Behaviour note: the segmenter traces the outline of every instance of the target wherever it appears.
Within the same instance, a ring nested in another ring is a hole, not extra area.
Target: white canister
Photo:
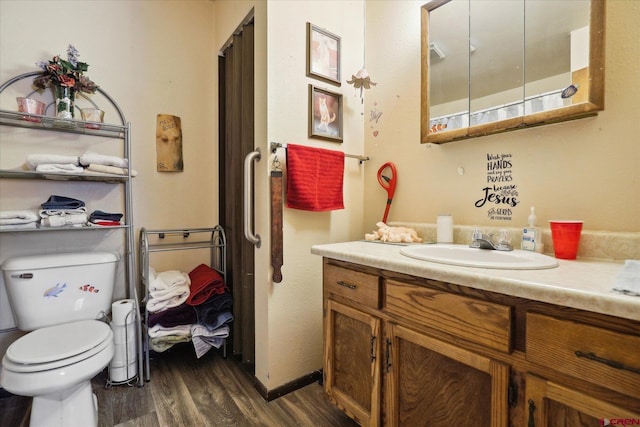
[[[453,243],[453,219],[451,215],[439,215],[437,218],[437,243]]]

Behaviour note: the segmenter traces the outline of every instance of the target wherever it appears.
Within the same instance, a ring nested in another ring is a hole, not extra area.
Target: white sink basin
[[[502,251],[470,248],[466,245],[450,245],[437,244],[433,245],[414,245],[401,248],[400,253],[405,256],[421,260],[451,265],[483,268],[524,270],[531,269],[544,269],[553,268],[558,266],[556,259],[542,254],[522,250]]]

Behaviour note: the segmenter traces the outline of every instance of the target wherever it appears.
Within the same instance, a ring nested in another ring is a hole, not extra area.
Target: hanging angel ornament
[[[377,85],[377,83],[371,81],[370,75],[366,69],[362,67],[356,74],[352,76],[351,80],[347,80],[347,83],[353,85],[355,89],[360,89],[360,94],[361,100],[363,97],[363,89],[369,89],[373,86]]]

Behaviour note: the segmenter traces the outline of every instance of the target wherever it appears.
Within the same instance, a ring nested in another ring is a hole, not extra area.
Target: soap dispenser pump
[[[535,214],[535,207],[530,207],[530,213],[528,217],[528,226],[523,229],[521,248],[522,250],[537,251],[540,244],[539,240],[541,237],[539,231],[535,226],[537,218]]]

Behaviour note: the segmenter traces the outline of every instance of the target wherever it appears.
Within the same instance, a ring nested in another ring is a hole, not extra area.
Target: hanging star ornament
[[[353,77],[349,80],[346,82],[353,85],[355,89],[360,89],[360,96],[362,99],[363,93],[363,89],[369,89],[374,86],[378,84],[372,81],[368,72],[365,68],[361,68],[356,74],[351,76]]]

